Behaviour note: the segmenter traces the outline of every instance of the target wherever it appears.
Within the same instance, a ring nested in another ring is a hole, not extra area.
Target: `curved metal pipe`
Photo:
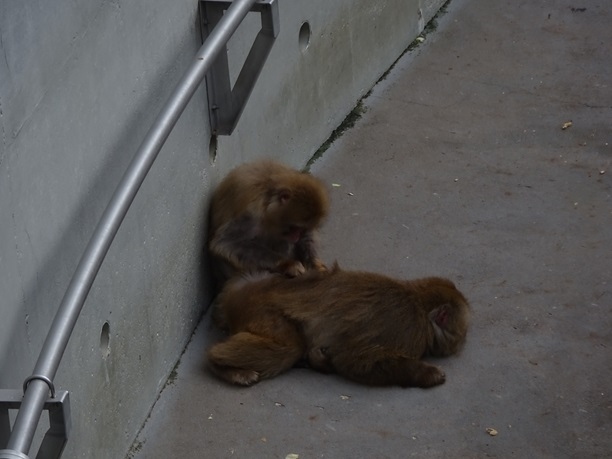
[[[116,189],[96,228],[78,265],[54,319],[32,374],[44,376],[52,382],[72,332],[92,284],[111,244],[135,196],[172,129],[217,56],[257,0],[235,0],[210,34],[196,55],[195,59],[171,95],[146,136]],[[5,452],[11,451],[28,454],[39,419],[49,392],[49,387],[42,379],[34,379],[28,385]]]

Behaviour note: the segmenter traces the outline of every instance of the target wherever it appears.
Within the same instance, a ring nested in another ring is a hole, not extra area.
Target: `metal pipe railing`
[[[202,45],[193,62],[171,95],[150,129],[117,187],[94,232],[72,278],[49,331],[33,372],[34,378],[30,378],[6,448],[3,452],[9,457],[19,457],[19,453],[28,454],[50,387],[74,327],[90,289],[109,248],[134,198],[158,154],[183,111],[218,55],[257,0],[235,0]]]

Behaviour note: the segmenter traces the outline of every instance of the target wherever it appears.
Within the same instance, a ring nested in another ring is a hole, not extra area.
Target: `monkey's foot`
[[[414,379],[414,385],[423,388],[427,388],[442,384],[445,382],[445,374],[443,370],[438,367],[428,364],[424,364]]]
[[[249,386],[259,381],[259,373],[255,371],[249,370],[235,370],[231,377],[233,383],[246,386]]]
[[[213,368],[213,371],[219,376],[229,382],[235,384],[243,386],[250,386],[258,382],[260,378],[260,374],[256,371],[252,370],[241,369],[235,368]]]

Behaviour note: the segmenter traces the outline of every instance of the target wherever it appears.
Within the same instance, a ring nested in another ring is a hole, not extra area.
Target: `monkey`
[[[438,367],[421,360],[424,356],[446,356],[458,353],[466,339],[470,307],[466,299],[449,279],[434,277],[412,280],[400,280],[374,273],[341,270],[336,264],[326,272],[311,271],[292,280],[278,275],[263,275],[232,280],[218,297],[217,316],[230,332],[228,338],[212,346],[207,353],[208,365],[214,374],[231,383],[248,386],[286,371],[304,357],[314,370],[324,373],[335,373],[355,382],[373,386],[430,387],[445,383],[445,373]]]
[[[328,193],[323,183],[312,175],[295,170],[272,160],[259,160],[236,167],[224,178],[214,192],[210,203],[208,248],[211,256],[212,268],[219,290],[228,279],[235,276],[260,271],[281,273],[289,277],[295,277],[309,270],[326,270],[326,265],[318,258],[316,237],[318,229],[327,215],[329,207]]]

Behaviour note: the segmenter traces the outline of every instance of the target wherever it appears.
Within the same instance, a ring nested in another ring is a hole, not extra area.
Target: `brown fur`
[[[328,194],[323,184],[314,177],[270,160],[263,160],[239,166],[230,172],[219,185],[213,194],[210,211],[209,246],[215,275],[220,287],[234,275],[260,271],[277,272],[293,277],[311,269],[325,270],[325,266],[318,258],[316,250],[316,231],[329,211]]]
[[[401,281],[373,273],[345,271],[335,268],[327,273],[312,272],[291,280],[278,276],[238,280],[228,284],[218,299],[217,319],[220,325],[229,330],[230,338],[213,346],[208,353],[209,365],[213,372],[231,383],[249,385],[274,376],[290,368],[305,356],[313,368],[323,372],[333,372],[357,382],[372,385],[391,385],[429,387],[443,383],[446,377],[440,368],[421,361],[424,355],[445,356],[458,352],[464,342],[467,330],[469,307],[466,299],[450,280],[434,277],[409,281]]]

